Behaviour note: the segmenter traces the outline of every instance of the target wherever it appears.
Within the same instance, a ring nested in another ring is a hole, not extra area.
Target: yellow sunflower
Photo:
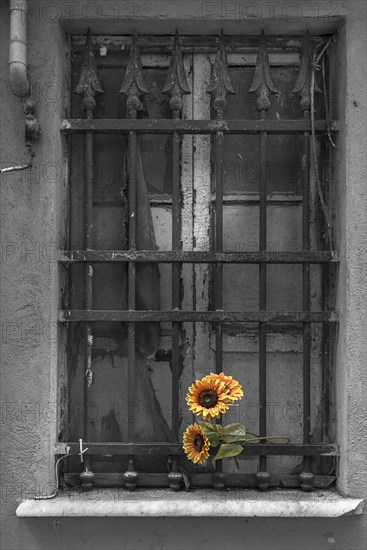
[[[195,463],[200,464],[206,461],[209,455],[209,451],[210,443],[203,430],[199,425],[195,424],[189,426],[186,430],[183,435],[183,448],[189,460]]]
[[[242,398],[243,396],[242,386],[231,376],[227,376],[222,372],[219,374],[211,373],[210,375],[212,379],[221,381],[224,385],[227,392],[226,398],[228,402],[232,402]]]
[[[213,417],[219,418],[221,413],[225,413],[228,409],[228,391],[221,380],[208,375],[199,380],[190,386],[187,393],[186,400],[191,411],[198,415],[202,414],[205,420],[209,419]]]

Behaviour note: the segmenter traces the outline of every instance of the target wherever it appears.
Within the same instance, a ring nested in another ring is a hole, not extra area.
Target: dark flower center
[[[204,439],[202,435],[198,434],[199,435],[196,435],[193,441],[193,445],[195,449],[195,451],[200,452],[201,452],[204,446]]]
[[[210,408],[214,406],[215,406],[218,401],[218,397],[217,393],[213,390],[207,390],[202,392],[199,396],[198,400],[200,404],[201,405],[206,408]]]

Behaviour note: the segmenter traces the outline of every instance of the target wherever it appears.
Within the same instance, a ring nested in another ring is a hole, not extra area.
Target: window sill
[[[289,490],[276,490],[265,493],[248,490],[218,491],[201,489],[177,493],[159,489],[155,490],[141,489],[134,492],[128,492],[123,489],[102,489],[85,493],[70,491],[49,500],[25,500],[18,507],[15,514],[19,517],[211,517],[215,516],[224,517],[336,517],[363,514],[363,500],[356,498],[344,498],[334,491],[318,491],[311,493]]]

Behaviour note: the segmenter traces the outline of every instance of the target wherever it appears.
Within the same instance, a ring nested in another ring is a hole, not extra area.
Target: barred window
[[[333,249],[331,153],[336,123],[329,120],[330,83],[327,51],[329,36],[93,36],[71,36],[71,80],[70,113],[62,128],[69,141],[70,171],[69,202],[69,245],[61,260],[67,289],[59,314],[60,325],[65,332],[67,357],[60,438],[56,453],[67,443],[75,454],[79,452],[79,438],[87,449],[82,460],[73,456],[63,466],[64,482],[70,486],[80,485],[80,473],[87,465],[95,486],[145,486],[181,488],[188,484],[193,487],[300,487],[305,490],[328,487],[335,481],[335,456],[331,401],[333,371],[332,352],[338,317],[333,307],[333,280],[339,257]],[[194,420],[184,401],[188,386],[205,374],[222,371],[235,377],[243,386],[245,397],[223,417],[223,423],[243,422],[248,429],[261,435],[287,434],[292,440],[287,444],[247,444],[238,459],[195,466],[186,459],[182,447],[182,432]]]

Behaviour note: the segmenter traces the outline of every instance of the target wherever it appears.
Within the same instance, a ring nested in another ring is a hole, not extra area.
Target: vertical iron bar
[[[217,132],[215,135],[215,153],[216,157],[215,190],[215,250],[222,253],[223,247],[223,144],[223,132]],[[223,310],[223,266],[219,262],[215,267],[215,272],[214,287],[215,297],[214,301],[216,310]],[[221,373],[223,369],[223,337],[222,324],[217,322],[216,326],[215,339],[216,343],[215,348],[215,369],[217,374]],[[222,472],[223,468],[222,459],[216,462],[216,472]],[[216,486],[220,486],[220,481],[216,480]],[[221,111],[218,111],[218,118],[221,118]],[[222,423],[222,418],[217,422]]]
[[[272,82],[270,66],[268,55],[266,48],[264,31],[262,31],[260,47],[257,58],[255,70],[251,86],[248,92],[257,94],[256,105],[262,119],[266,119],[266,113],[270,106],[269,94],[279,93]],[[259,247],[260,251],[266,251],[267,245],[267,200],[266,163],[266,132],[262,131],[260,134],[260,165],[259,238]],[[259,426],[260,436],[266,436],[266,332],[266,323],[259,323]],[[267,302],[266,289],[266,264],[259,262],[259,311],[266,311]],[[260,456],[259,463],[259,470],[256,475],[259,490],[265,490],[269,487],[270,475],[267,471],[267,460],[265,456]]]
[[[267,351],[266,332],[266,323],[259,323],[259,435],[263,437],[267,435],[266,408],[267,393],[266,358]],[[260,132],[260,178],[259,201],[259,251],[266,251],[267,245],[267,208],[266,153],[266,132]],[[267,305],[267,276],[265,263],[259,263],[259,311],[266,311]],[[259,471],[257,475],[259,489],[265,490],[268,488],[270,475],[267,471],[267,460],[266,456],[260,456],[259,461]],[[266,115],[265,109],[261,109],[261,119],[265,119]],[[267,442],[263,439],[262,443]]]
[[[292,94],[298,94],[301,98],[300,103],[304,120],[309,120],[311,111],[313,107],[313,94],[318,90],[317,86],[312,86],[313,76],[313,53],[308,31],[302,45],[300,68]],[[311,394],[310,390],[311,378],[311,370],[310,366],[311,356],[311,324],[304,322],[303,327],[303,442],[308,445],[311,441],[311,424],[310,420],[311,408]],[[303,187],[302,244],[304,253],[310,250],[310,132],[306,130],[303,134],[302,175]],[[310,297],[310,264],[304,263],[302,267],[302,279],[303,311],[309,311],[311,306]],[[306,491],[312,490],[313,484],[313,475],[311,471],[311,456],[304,456],[303,471],[300,475],[301,488]]]
[[[328,323],[322,323],[322,367],[323,371],[322,392],[322,427],[323,431],[322,433],[323,441],[327,441],[329,435],[330,417],[330,412],[329,408],[330,404],[330,346],[331,328]],[[323,180],[323,187],[327,193],[329,189],[329,173],[331,154],[331,147],[327,140],[323,139],[321,142],[322,147],[321,154],[323,173],[322,182]],[[330,264],[326,264],[321,267],[322,271],[322,298],[323,310],[327,310],[329,305],[329,293],[332,286]],[[332,242],[330,242],[330,249],[332,246]]]
[[[137,119],[137,111],[143,107],[139,97],[142,93],[148,93],[148,89],[145,83],[142,69],[139,50],[137,42],[137,36],[135,35],[132,42],[129,59],[120,92],[127,95],[126,107],[131,119]],[[135,131],[129,131],[128,156],[128,193],[129,215],[128,232],[129,250],[136,251],[137,223],[136,217],[137,195],[137,140]],[[133,442],[135,435],[135,398],[136,356],[136,328],[134,322],[128,322],[128,439]],[[129,260],[128,269],[128,309],[132,311],[136,309],[136,263]],[[128,470],[124,473],[125,485],[127,489],[134,490],[137,484],[138,474],[134,469],[134,455],[129,455]]]
[[[259,215],[260,230],[259,251],[266,251],[267,222],[266,218],[267,214],[267,206],[266,202],[267,198],[266,171],[265,172],[266,152],[266,133],[261,131],[260,140],[260,192]],[[260,329],[259,344],[259,390],[260,422],[260,436],[266,436],[266,325],[260,322],[259,331]],[[259,307],[260,311],[266,311],[266,263],[259,263]],[[260,469],[266,471],[266,457],[260,456]],[[262,110],[262,119],[265,114]]]
[[[86,132],[85,137],[85,245],[86,249],[91,248],[92,242],[93,218],[93,134],[90,132]],[[90,389],[93,375],[92,368],[92,356],[93,336],[91,323],[87,323],[85,329],[85,361],[86,369],[84,379],[84,440],[88,442],[89,436],[89,424],[88,413],[90,397]],[[91,310],[93,306],[93,264],[87,263],[85,267],[85,310]],[[85,470],[90,470],[90,460],[88,456],[84,456]],[[93,109],[86,109],[86,118],[89,119],[93,118]]]
[[[91,39],[90,30],[88,29],[86,40],[80,77],[75,93],[83,95],[82,107],[85,112],[86,119],[92,119],[96,106],[94,95],[104,93],[98,79],[96,63],[93,51],[93,47]],[[85,188],[85,216],[84,220],[85,226],[85,248],[89,249],[92,245],[93,217],[93,136],[92,132],[86,132],[85,137],[85,178],[84,182]],[[85,324],[85,362],[86,368],[84,376],[84,399],[83,410],[84,416],[83,423],[84,439],[88,440],[90,435],[89,432],[88,412],[90,388],[93,380],[92,363],[92,358],[93,336],[91,323]],[[88,262],[85,267],[85,310],[91,310],[93,305],[93,268],[92,264]],[[82,489],[88,489],[92,488],[92,481],[95,475],[89,469],[90,461],[89,457],[84,457],[84,463],[85,471],[80,474],[81,483]]]
[[[171,98],[169,104],[172,111],[173,119],[178,120],[182,111],[183,103],[182,96],[190,93],[186,78],[178,33],[176,29],[170,64],[163,92],[170,94]],[[181,249],[181,210],[180,205],[181,201],[180,176],[180,135],[174,130],[172,138],[172,250],[177,251]],[[180,329],[180,322],[172,322],[172,373],[171,396],[172,433],[174,439],[178,441],[180,422],[179,405],[180,353],[179,347]],[[172,262],[172,309],[179,310],[181,305],[180,288],[181,264]],[[174,490],[180,490],[182,478],[179,468],[177,457],[171,457],[172,469],[169,473],[169,485]]]
[[[216,183],[215,232],[215,250],[222,253],[223,247],[223,132],[218,132],[215,136],[216,168]],[[219,310],[223,309],[223,268],[222,264],[216,264],[215,291],[215,309]],[[217,324],[216,337],[216,373],[219,374],[222,370],[223,337],[222,330],[222,323]]]
[[[129,154],[128,173],[128,187],[129,221],[128,228],[129,238],[129,250],[136,250],[136,212],[137,190],[137,171],[136,167],[137,155],[136,132],[132,130],[129,134],[128,156]],[[135,395],[135,363],[136,359],[135,336],[135,322],[128,322],[128,427],[128,437],[129,441],[134,441],[135,431],[135,402],[133,398]],[[128,266],[128,310],[136,310],[136,263],[129,261]],[[128,460],[128,469],[123,474],[126,490],[134,491],[137,485],[138,474],[135,470],[134,459],[134,455],[129,455]],[[130,118],[136,118],[137,113],[136,110],[130,110]]]
[[[227,103],[226,96],[229,94],[236,94],[231,82],[225,46],[223,31],[221,31],[218,48],[214,64],[212,67],[211,81],[206,91],[212,94],[213,98],[213,107],[217,114],[217,120],[223,120],[223,116]],[[223,178],[224,174],[223,151],[224,141],[223,132],[219,131],[215,134],[214,141],[215,163],[215,250],[222,253],[223,247]],[[215,264],[214,281],[214,290],[215,296],[214,298],[215,310],[223,310],[223,267],[221,263]],[[221,323],[217,323],[215,333],[216,347],[216,360],[215,369],[217,374],[221,373],[223,368],[223,328]],[[216,461],[216,473],[213,477],[213,485],[216,489],[224,487],[224,475],[222,471],[222,460]]]
[[[136,203],[137,197],[136,193],[137,187],[137,178],[136,161],[137,157],[136,150],[136,131],[130,131],[129,136],[129,180],[128,191],[129,213],[129,222],[128,226],[129,236],[129,250],[136,250]],[[128,439],[133,442],[135,430],[135,404],[134,400],[135,392],[135,363],[136,359],[135,355],[136,351],[135,346],[135,322],[129,322],[128,325]],[[129,262],[128,267],[128,310],[136,310],[136,266],[135,262]],[[136,119],[137,114],[136,110],[130,110],[130,118]]]
[[[311,411],[311,395],[310,391],[311,381],[311,371],[310,367],[311,353],[310,337],[311,337],[310,323],[304,323],[303,326],[303,444],[311,444],[311,423],[310,419]],[[303,135],[303,207],[302,230],[302,236],[303,252],[310,251],[310,146],[310,134],[307,130]],[[310,264],[306,263],[302,265],[303,297],[303,311],[310,311]],[[304,469],[300,476],[301,484],[301,488],[307,491],[312,490],[312,486],[313,476],[311,472],[311,457],[305,455],[304,460]],[[310,118],[310,109],[304,109],[303,113],[306,120]]]
[[[180,203],[180,138],[178,132],[173,132],[172,157],[172,250],[180,250],[181,244],[181,226]],[[172,405],[172,430],[174,438],[178,438],[179,424],[179,371],[180,367],[179,363],[180,359],[179,350],[179,338],[180,322],[172,322],[172,396],[171,401]],[[172,265],[172,309],[180,309],[180,280],[181,264],[175,262]],[[173,116],[175,119],[179,118],[179,110],[173,109]]]

